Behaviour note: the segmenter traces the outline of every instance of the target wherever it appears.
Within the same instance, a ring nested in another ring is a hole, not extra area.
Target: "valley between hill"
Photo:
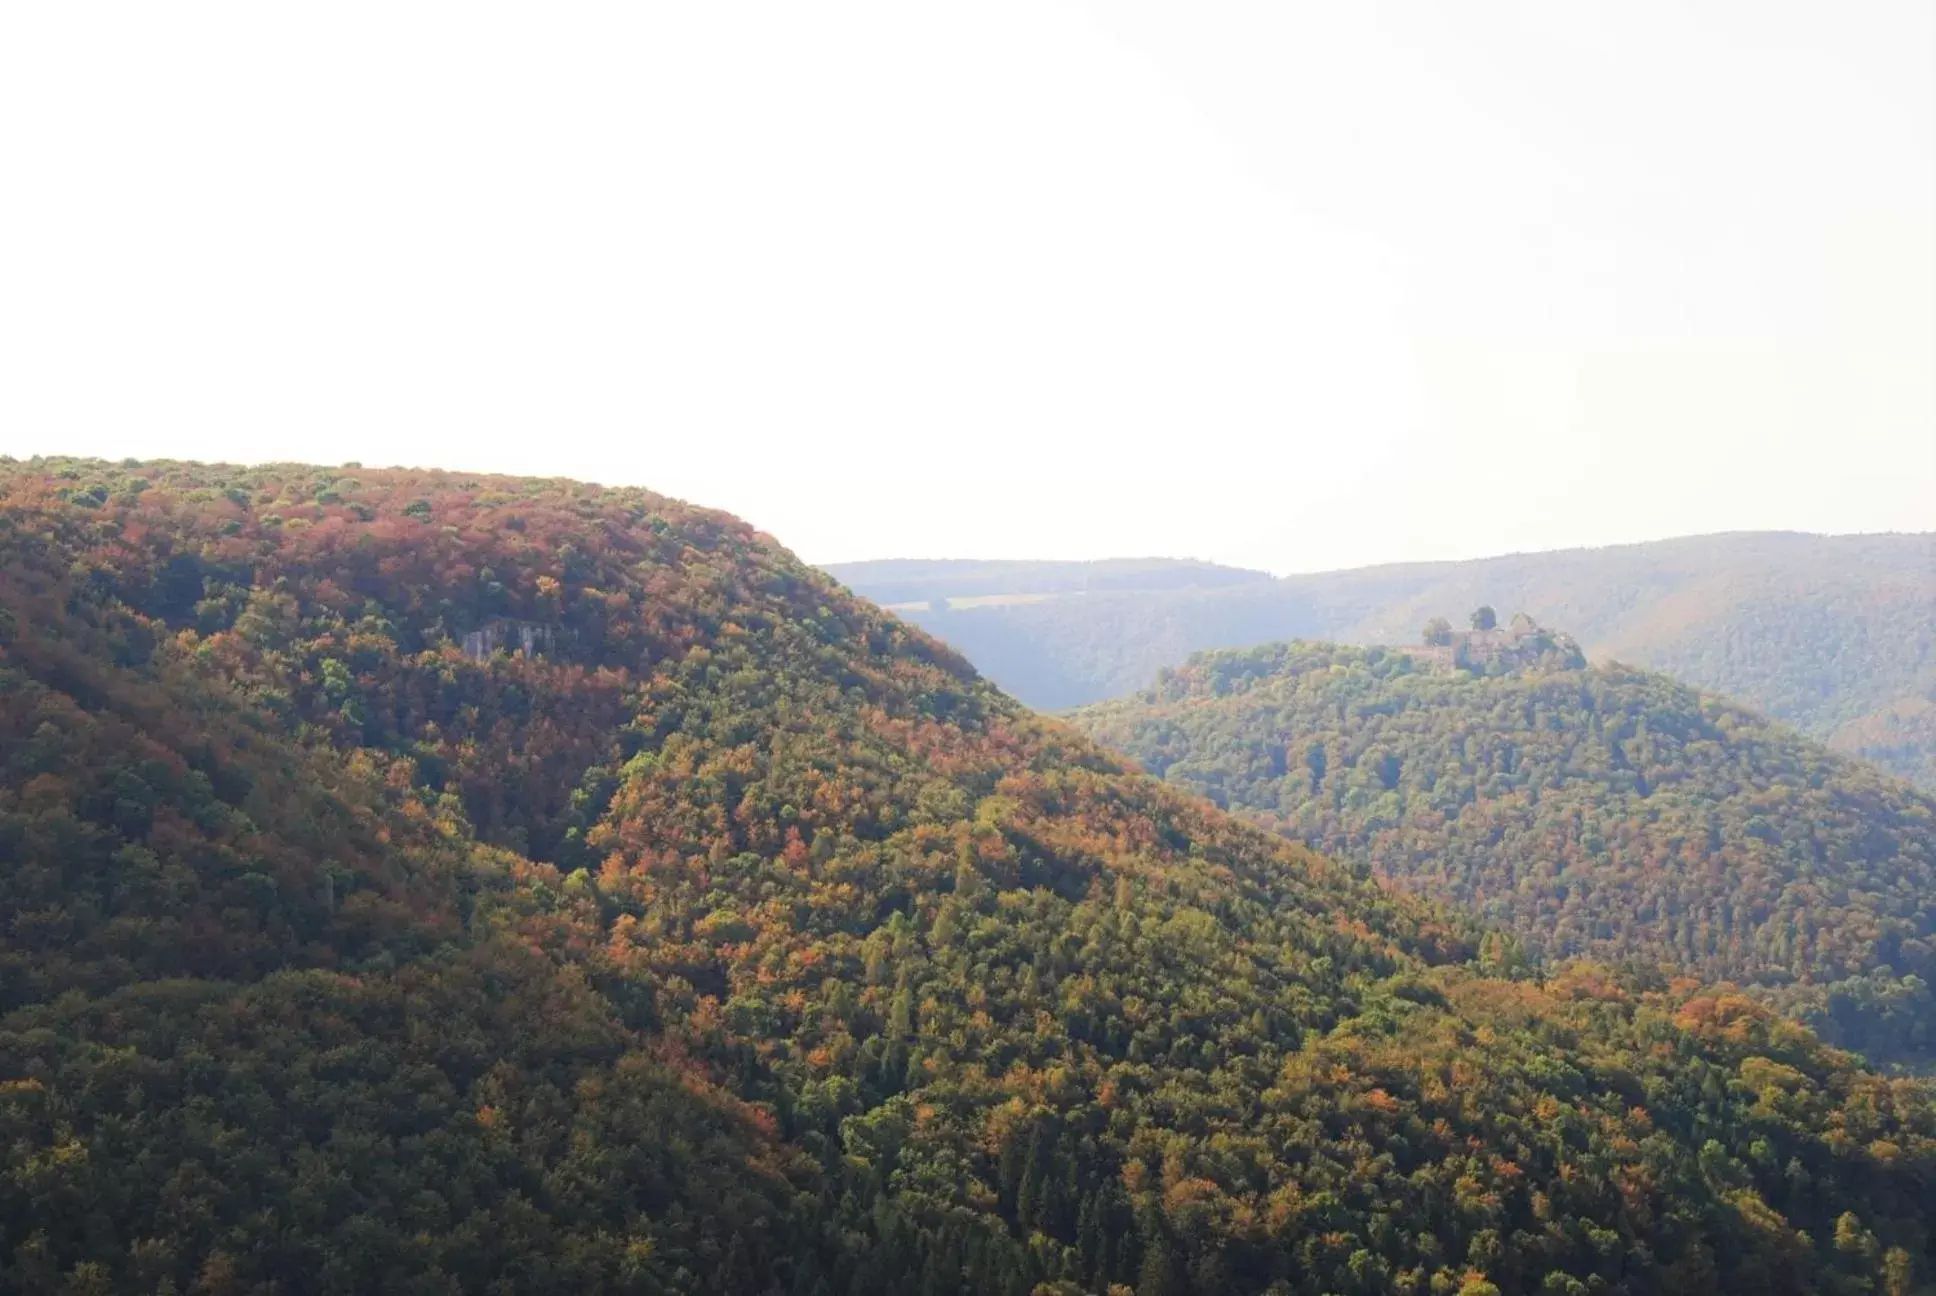
[[[738,520],[638,490],[431,472],[45,460],[0,464],[0,1250],[15,1291],[1056,1293],[1906,1291],[1936,1275],[1936,1105],[1922,1082],[1878,1074],[1742,993],[1575,963],[1541,976],[1475,961],[1486,933],[1165,785],[984,683],[954,651],[850,594]]]

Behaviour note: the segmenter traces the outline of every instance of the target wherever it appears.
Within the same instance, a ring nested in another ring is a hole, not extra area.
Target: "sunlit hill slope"
[[[1765,988],[1773,999],[1810,1014],[1827,1035],[1876,1057],[1928,1067],[1936,1057],[1936,798],[1728,702],[1634,667],[1589,667],[1558,654],[1479,669],[1447,669],[1424,649],[1382,649],[1302,642],[1200,655],[1138,695],[1074,712],[1077,725],[1170,781],[1417,891],[1473,908],[1549,954],[1633,958]]]

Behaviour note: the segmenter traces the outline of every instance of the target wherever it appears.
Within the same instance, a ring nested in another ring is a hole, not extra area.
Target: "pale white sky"
[[[0,5],[0,451],[442,465],[632,482],[742,514],[812,559],[1189,554],[1286,571],[1764,526],[1835,531],[1936,528],[1936,13],[1927,0],[1460,4],[979,0],[975,4],[97,4]]]

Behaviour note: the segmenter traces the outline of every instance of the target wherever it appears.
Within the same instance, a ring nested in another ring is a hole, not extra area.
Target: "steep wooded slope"
[[[1140,774],[984,685],[945,649],[842,591],[739,522],[639,491],[426,473],[39,462],[0,471],[0,990],[0,1253],[17,1290],[1063,1292],[1699,1290],[1717,1283],[1796,1291],[1930,1274],[1936,1119],[1921,1085],[1872,1075],[1741,997],[1572,970],[1545,983],[1483,978],[1463,966],[1465,930]]]
[[[1745,710],[1656,674],[1619,666],[1484,674],[1438,670],[1406,652],[1304,642],[1200,655],[1141,695],[1076,712],[1076,724],[1169,780],[1418,891],[1469,906],[1550,952],[1665,961],[1702,975],[1764,985],[1839,1041],[1884,1059],[1936,1063],[1936,799]]]

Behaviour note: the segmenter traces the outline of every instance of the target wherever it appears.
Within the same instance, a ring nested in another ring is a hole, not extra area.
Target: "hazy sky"
[[[0,5],[0,451],[429,464],[633,482],[745,515],[807,557],[1195,555],[1286,571],[1760,527],[1840,531],[1936,528],[1936,12],[1927,0],[1814,3],[1264,3],[682,4],[94,4]]]

